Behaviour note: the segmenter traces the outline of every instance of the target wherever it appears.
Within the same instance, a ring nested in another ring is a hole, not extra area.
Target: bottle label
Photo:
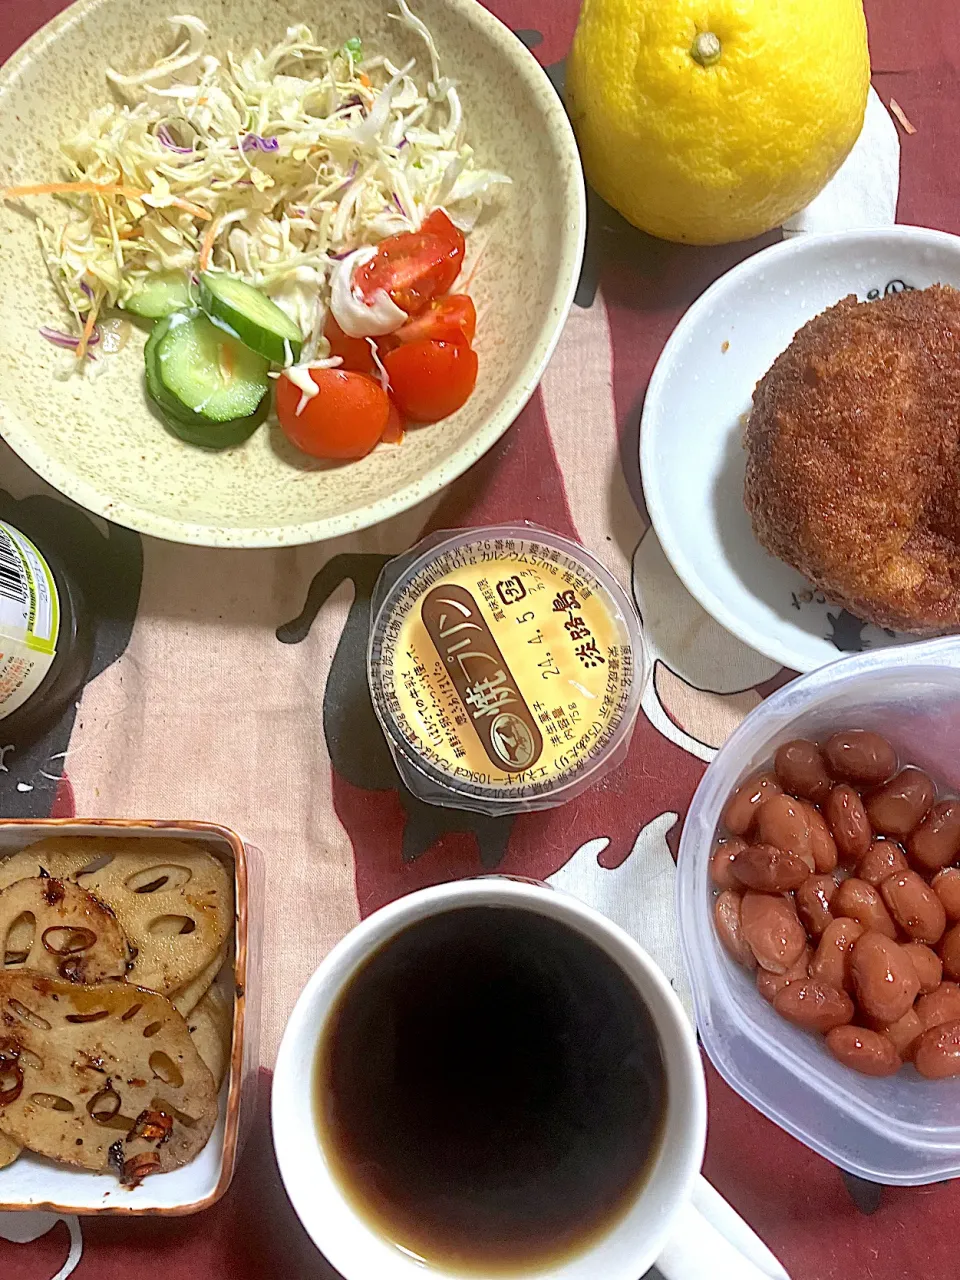
[[[0,520],[0,721],[20,708],[42,683],[55,659],[60,627],[60,602],[52,572],[36,547],[13,527]]]
[[[490,762],[497,768],[519,773],[532,767],[543,752],[543,739],[532,713],[473,595],[464,587],[452,584],[434,588],[425,598],[421,607],[421,617],[436,651],[455,687],[461,714],[468,717]]]

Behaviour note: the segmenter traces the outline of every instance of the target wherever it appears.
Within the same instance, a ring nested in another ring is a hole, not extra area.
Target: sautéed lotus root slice
[[[0,1128],[10,1139],[42,1155],[93,1171],[112,1171],[127,1182],[187,1164],[205,1146],[217,1118],[217,1089],[210,1071],[199,1056],[183,1018],[157,993],[119,982],[85,987],[25,972],[0,972]]]
[[[232,1040],[233,1011],[232,1002],[219,983],[214,983],[186,1019],[189,1032],[200,1056],[209,1068],[218,1087],[222,1082],[229,1068]]]
[[[105,980],[122,980],[126,975],[131,953],[126,938],[113,912],[90,893],[71,882],[47,876],[19,880],[0,891],[0,953],[3,968],[21,968],[79,983],[93,983]]]
[[[29,866],[41,866],[52,875],[74,879],[114,911],[136,955],[127,980],[166,994],[188,985],[213,963],[233,925],[232,879],[219,859],[194,844],[173,839],[52,837],[29,847],[0,866],[0,886],[11,863],[20,862],[25,874],[38,874]]]
[[[23,1149],[22,1146],[1,1132],[0,1133],[0,1171],[13,1163],[18,1157]]]
[[[53,837],[38,842],[0,861],[0,891],[23,879],[47,875],[60,880],[75,880],[77,873],[106,856],[104,840],[92,838]]]
[[[208,966],[186,985],[169,994],[168,998],[177,1010],[186,1017],[195,1008],[220,975],[229,961],[232,967],[233,950],[232,938],[228,938],[224,945]]]

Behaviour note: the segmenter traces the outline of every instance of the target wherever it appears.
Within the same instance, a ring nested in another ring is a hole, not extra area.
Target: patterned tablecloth
[[[503,441],[463,479],[436,498],[379,528],[329,544],[277,551],[210,551],[155,542],[92,519],[61,501],[6,450],[0,454],[0,482],[11,498],[2,514],[79,555],[98,624],[95,669],[77,707],[30,753],[8,755],[0,783],[2,814],[206,818],[235,828],[266,852],[261,1104],[235,1183],[219,1207],[192,1219],[58,1221],[44,1215],[0,1216],[1,1280],[127,1280],[145,1269],[173,1280],[334,1277],[303,1234],[280,1188],[270,1141],[267,1103],[271,1067],[284,1022],[305,980],[333,943],[362,917],[402,892],[494,868],[548,879],[593,903],[640,939],[684,991],[672,904],[675,852],[682,816],[707,760],[745,713],[791,676],[723,632],[680,587],[647,524],[637,465],[638,422],[646,381],[679,315],[717,276],[766,242],[702,250],[673,246],[642,236],[593,198],[586,265],[576,303],[540,390]],[[430,530],[527,518],[584,542],[634,593],[657,664],[627,763],[597,788],[559,811],[493,821],[424,806],[402,788],[379,735],[366,691],[362,661],[371,590],[382,563]],[[731,1092],[708,1067],[710,1127],[705,1173],[782,1258],[795,1280],[955,1280],[960,1185],[886,1190],[871,1199],[860,1187],[861,1212],[839,1172],[773,1126]],[[900,220],[960,232],[960,69],[953,0],[868,0],[875,84],[885,103],[894,96],[918,130],[903,140]],[[576,19],[578,0],[490,0],[492,8],[528,42],[558,83]],[[63,6],[61,0],[0,0],[0,59]],[[837,644],[857,647],[856,627]]]

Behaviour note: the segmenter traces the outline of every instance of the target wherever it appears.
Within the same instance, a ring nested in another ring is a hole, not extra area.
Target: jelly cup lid
[[[631,737],[649,669],[639,618],[627,594],[604,566],[578,543],[527,523],[436,534],[386,566],[376,587],[368,658],[368,677],[374,709],[405,781],[423,800],[493,814],[554,806],[582,792],[621,760]]]

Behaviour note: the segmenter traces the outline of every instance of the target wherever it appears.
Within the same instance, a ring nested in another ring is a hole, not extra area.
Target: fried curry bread
[[[804,325],[757,386],[744,440],[747,457],[745,501],[757,539],[769,551],[800,571],[824,594],[859,617],[883,627],[919,634],[944,634],[960,627],[960,291],[940,285],[861,303],[852,295]]]

